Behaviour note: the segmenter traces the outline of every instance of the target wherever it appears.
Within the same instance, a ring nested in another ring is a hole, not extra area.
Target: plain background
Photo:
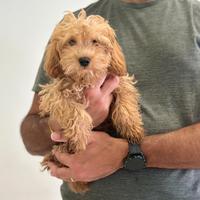
[[[6,0],[0,0],[0,88],[0,175],[0,200],[57,200],[61,199],[60,192],[60,181],[46,173],[40,171],[40,163],[42,157],[32,156],[27,153],[21,140],[19,129],[20,124],[23,118],[30,108],[33,92],[31,91],[37,71],[39,65],[47,42],[55,25],[61,20],[66,10],[75,10],[84,7],[95,0]]]

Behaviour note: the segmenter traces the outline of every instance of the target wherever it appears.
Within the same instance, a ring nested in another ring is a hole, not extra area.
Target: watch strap
[[[129,143],[129,151],[127,156],[124,162],[124,168],[126,169],[133,170],[137,170],[146,168],[146,160],[144,155],[141,149],[139,144],[135,144]]]

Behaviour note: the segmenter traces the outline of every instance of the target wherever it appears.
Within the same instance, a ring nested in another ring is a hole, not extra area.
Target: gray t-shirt
[[[200,3],[196,0],[155,0],[145,4],[126,3],[120,0],[101,0],[85,8],[88,14],[99,14],[107,19],[116,31],[119,42],[125,54],[129,72],[134,73],[138,82],[137,86],[141,95],[141,107],[144,124],[147,135],[164,133],[184,127],[195,123],[200,122]],[[68,200],[174,200],[200,200],[200,170],[172,170],[151,168],[142,170],[132,171],[121,169],[112,175],[91,184],[91,190],[83,196],[75,194],[69,191],[65,183],[61,187],[63,199]],[[42,69],[43,62],[42,62],[33,90],[39,92],[38,84],[48,82]]]

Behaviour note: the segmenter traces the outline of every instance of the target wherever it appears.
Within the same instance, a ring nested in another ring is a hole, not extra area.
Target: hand
[[[102,79],[98,81],[95,87],[86,89],[84,92],[89,105],[88,106],[86,110],[89,113],[93,120],[93,124],[95,128],[96,127],[102,123],[107,117],[109,113],[110,104],[111,104],[113,97],[112,92],[118,87],[119,83],[119,77],[110,74],[110,75],[102,77]],[[60,126],[56,120],[50,119],[49,120],[49,126],[53,132],[60,133],[62,131]]]
[[[94,181],[107,176],[113,173],[123,166],[123,160],[126,156],[128,152],[128,144],[126,140],[122,139],[113,138],[104,132],[92,132],[86,150],[74,154],[62,153],[55,151],[53,152],[56,157],[59,161],[59,162],[68,167],[63,167],[59,168],[53,163],[49,161],[48,165],[51,175],[56,177],[65,181],[72,181],[69,179],[73,178],[74,181],[89,182]],[[66,142],[62,135],[54,132],[51,136],[52,140],[59,142]]]
[[[113,97],[112,92],[118,87],[119,83],[119,77],[110,74],[110,75],[102,77],[102,79],[97,83],[95,87],[86,89],[85,91],[85,95],[87,100],[89,103],[89,105],[86,110],[89,113],[93,120],[93,126],[96,127],[102,123],[107,117],[109,113],[110,104],[111,104]]]

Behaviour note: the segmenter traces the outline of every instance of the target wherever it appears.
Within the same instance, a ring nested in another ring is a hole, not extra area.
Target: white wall
[[[65,10],[75,10],[85,6],[94,1],[94,0],[36,0],[0,0],[0,93],[0,180],[0,199],[3,200],[57,200],[61,199],[59,188],[61,181],[51,177],[48,173],[44,173],[40,172],[40,164],[41,158],[32,156],[26,152],[21,140],[19,132],[19,126],[22,119],[25,115],[29,108],[32,100],[33,93],[31,90],[43,52],[44,48],[54,26],[62,17]]]

